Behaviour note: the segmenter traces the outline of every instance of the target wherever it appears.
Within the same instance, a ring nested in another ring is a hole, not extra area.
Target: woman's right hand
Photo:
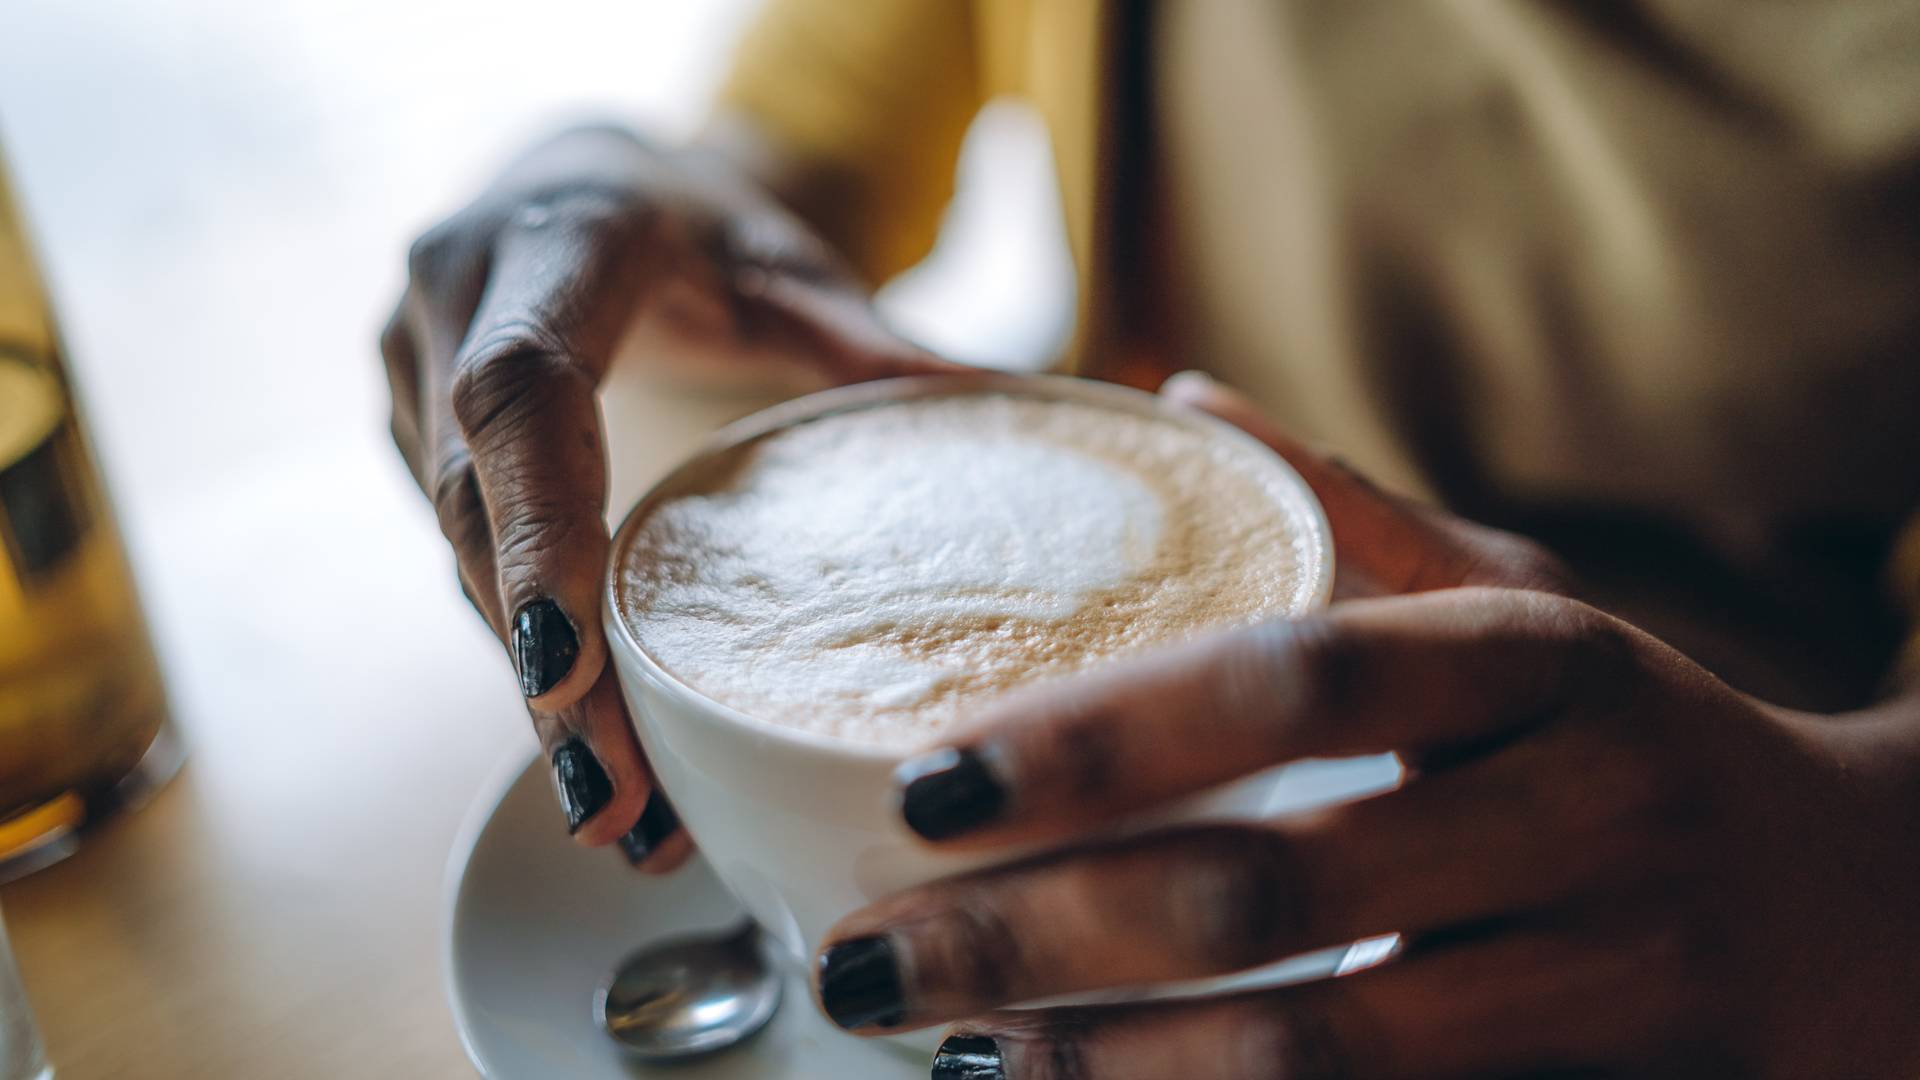
[[[677,368],[713,373],[781,367],[833,384],[954,368],[886,331],[873,313],[867,290],[818,236],[716,152],[657,149],[616,128],[574,130],[537,146],[506,169],[477,200],[422,236],[410,249],[408,286],[380,341],[392,393],[392,433],[452,545],[463,590],[508,649],[555,779],[569,831],[588,846],[619,841],[630,860],[651,870],[671,869],[690,849],[663,800],[648,801],[652,782],[614,681],[599,620],[601,579],[608,552],[605,447],[594,395],[615,348],[629,334]]]

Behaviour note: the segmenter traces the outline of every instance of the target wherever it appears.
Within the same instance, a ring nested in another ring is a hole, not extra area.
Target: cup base
[[[64,791],[0,821],[0,884],[10,883],[61,861],[78,851],[88,830],[111,817],[141,807],[175,776],[185,761],[185,746],[166,721],[133,769],[109,788],[89,794],[78,791]]]

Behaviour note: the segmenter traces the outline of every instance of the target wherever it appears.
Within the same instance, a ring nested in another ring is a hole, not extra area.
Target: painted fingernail
[[[948,1037],[939,1047],[933,1062],[931,1080],[1004,1080],[1005,1074],[1001,1055],[995,1040],[985,1036],[956,1034]]]
[[[1003,811],[1007,793],[975,751],[946,748],[907,761],[897,768],[894,779],[901,791],[901,813],[909,827],[927,840],[942,840],[973,830],[993,820]]]
[[[612,785],[603,768],[583,741],[576,737],[570,739],[555,749],[551,758],[555,787],[571,834],[606,805],[612,796]]]
[[[511,646],[523,695],[530,698],[545,693],[560,682],[570,671],[579,653],[579,640],[574,627],[560,607],[552,599],[540,598],[523,605],[514,617],[511,633]]]
[[[892,1027],[904,1021],[905,1010],[897,963],[891,945],[886,938],[878,936],[851,940],[829,947],[820,958],[818,975],[821,1000],[827,1014],[840,1027],[851,1030],[867,1027]]]
[[[676,812],[657,787],[650,795],[646,805],[636,825],[618,839],[618,844],[629,862],[636,865],[642,862],[679,828],[680,823]]]

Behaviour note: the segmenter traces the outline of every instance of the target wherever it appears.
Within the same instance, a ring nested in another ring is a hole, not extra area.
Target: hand
[[[669,869],[690,850],[664,801],[649,802],[650,778],[620,701],[599,622],[601,578],[608,554],[605,450],[594,394],[618,342],[629,333],[683,368],[715,373],[783,365],[832,383],[952,368],[888,333],[874,316],[865,290],[811,231],[713,153],[657,150],[615,129],[585,129],[545,142],[506,170],[479,199],[424,235],[411,249],[409,285],[381,341],[392,393],[392,434],[452,543],[463,590],[509,650],[544,749],[551,758],[569,830],[590,846],[618,841],[629,858],[653,870]]]
[[[955,848],[1046,843],[1283,761],[1396,751],[1410,778],[1390,794],[1261,824],[1188,827],[1091,844],[911,890],[851,915],[831,932],[819,966],[823,1008],[861,1033],[963,1019],[936,1061],[935,1077],[1022,1080],[1587,1076],[1906,1078],[1920,1069],[1920,963],[1920,758],[1913,735],[1920,708],[1840,719],[1790,713],[1740,695],[1649,635],[1568,597],[1501,585],[1538,579],[1544,565],[1524,545],[1393,501],[1271,432],[1222,391],[1189,383],[1175,392],[1273,438],[1327,502],[1341,554],[1363,580],[1428,591],[1341,603],[1322,615],[1235,631],[1023,696],[901,769],[903,816],[923,834]],[[1180,1003],[990,1013],[1005,1004],[1103,988],[1225,974],[1297,953],[1398,931],[1405,951],[1391,963],[1316,985]],[[1418,551],[1357,548],[1354,538],[1369,529]]]

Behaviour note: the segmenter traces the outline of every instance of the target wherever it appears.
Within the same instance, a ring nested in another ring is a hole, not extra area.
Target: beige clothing
[[[1631,578],[1651,620],[1762,689],[1795,697],[1780,674],[1819,676],[1807,700],[1833,704],[1855,697],[1893,641],[1876,576],[1896,527],[1920,502],[1920,3],[1576,3],[1511,0],[1207,0],[1156,5],[1149,79],[1162,196],[1177,256],[1161,278],[1178,303],[1185,354],[1251,392],[1290,427],[1329,444],[1367,471],[1481,517],[1545,531],[1603,578]],[[1710,623],[1760,624],[1779,638],[1754,657],[1713,644]]]
[[[1051,134],[1081,310],[1072,360],[1081,371],[1145,384],[1159,362],[1205,366],[1248,387],[1281,418],[1391,482],[1426,492],[1465,514],[1537,533],[1572,557],[1604,598],[1738,683],[1781,700],[1833,705],[1864,699],[1902,633],[1895,595],[1920,612],[1920,530],[1898,560],[1887,557],[1900,520],[1920,505],[1916,456],[1920,320],[1920,0],[773,0],[744,42],[718,107],[757,126],[847,211],[820,226],[876,282],[912,263],[932,244],[966,120],[990,96],[1016,94],[1037,108]]]

